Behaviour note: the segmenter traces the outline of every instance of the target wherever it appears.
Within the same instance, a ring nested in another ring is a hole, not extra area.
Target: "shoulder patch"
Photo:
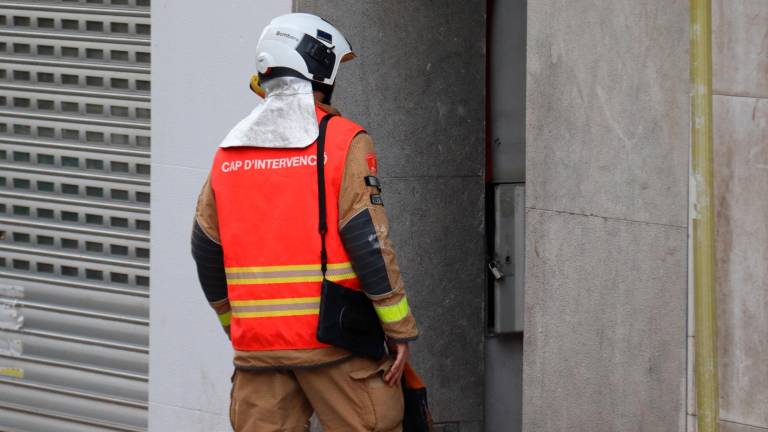
[[[377,162],[375,153],[371,152],[366,155],[366,159],[370,173],[375,176],[377,173]]]

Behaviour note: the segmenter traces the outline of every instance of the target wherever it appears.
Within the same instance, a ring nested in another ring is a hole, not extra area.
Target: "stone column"
[[[527,247],[524,361],[523,430],[527,432],[594,431],[685,431],[687,203],[689,127],[688,1],[629,0],[595,1],[536,0],[528,2],[527,93]]]

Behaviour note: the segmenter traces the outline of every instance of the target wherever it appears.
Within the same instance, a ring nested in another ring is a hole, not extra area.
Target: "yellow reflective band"
[[[293,276],[283,277],[261,278],[249,278],[227,279],[227,283],[231,285],[250,284],[265,284],[288,283],[315,282],[322,282],[322,275],[318,275],[316,276]],[[327,275],[326,279],[333,281],[337,281],[355,278],[356,274],[352,272],[333,275]]]
[[[242,306],[278,305],[284,305],[306,303],[319,302],[321,297],[302,297],[300,298],[287,298],[273,299],[251,300],[231,300],[230,303],[233,307]]]
[[[232,315],[236,318],[253,318],[276,317],[282,317],[306,315],[319,315],[320,296],[313,297],[284,298],[274,299],[246,300],[232,300],[230,303],[232,307]]]
[[[308,264],[306,265],[291,265],[269,266],[243,267],[229,267],[224,269],[226,273],[257,272],[295,271],[310,270],[321,270],[321,264]],[[332,263],[327,265],[327,269],[351,269],[351,262],[344,262],[342,263]]]
[[[227,313],[220,314],[219,313],[218,318],[222,326],[229,326],[231,322],[232,312],[230,311],[225,312]]]
[[[399,321],[406,318],[410,310],[407,299],[408,298],[404,297],[397,303],[392,305],[382,306],[375,306],[375,309],[382,323],[390,323]]]
[[[234,313],[234,316],[238,318],[250,318],[273,317],[293,316],[304,315],[312,315],[319,314],[319,308],[313,308],[309,309],[288,310],[282,311],[271,311]]]

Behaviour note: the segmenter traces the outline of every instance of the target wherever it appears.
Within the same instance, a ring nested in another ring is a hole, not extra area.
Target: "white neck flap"
[[[312,144],[316,139],[319,133],[313,93],[311,83],[304,79],[293,77],[281,77],[272,79],[262,84],[266,94],[265,100],[257,106],[250,114],[235,125],[221,143],[221,147],[304,148]]]

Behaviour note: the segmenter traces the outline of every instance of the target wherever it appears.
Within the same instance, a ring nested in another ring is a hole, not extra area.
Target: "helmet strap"
[[[308,79],[302,75],[302,74],[292,69],[284,67],[276,67],[268,69],[266,73],[258,72],[260,82],[263,83],[269,80],[274,78],[285,77],[294,77],[306,80]]]
[[[335,85],[330,85],[313,81],[312,82],[312,87],[313,91],[318,91],[323,94],[323,98],[321,101],[323,104],[330,105],[334,89],[335,89]]]
[[[275,67],[269,69],[267,73],[258,73],[260,83],[264,83],[271,79],[282,77],[294,77],[308,80],[302,74],[292,69],[283,67]],[[313,91],[320,91],[323,95],[322,103],[327,105],[331,104],[331,100],[335,86],[315,81],[311,81]]]

